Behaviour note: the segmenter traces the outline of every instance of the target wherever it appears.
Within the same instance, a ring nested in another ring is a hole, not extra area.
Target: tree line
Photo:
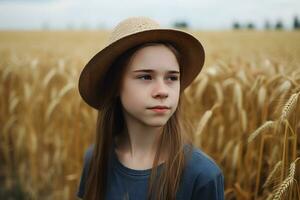
[[[266,20],[264,23],[264,28],[265,30],[269,30],[273,29],[278,30],[284,29],[286,28],[284,24],[281,20],[277,20],[273,25],[269,20]],[[232,29],[256,29],[256,27],[255,23],[250,22],[246,23],[242,23],[235,21],[232,25]],[[173,27],[180,28],[188,28],[189,26],[188,22],[184,21],[176,21],[173,23]],[[300,29],[300,21],[297,15],[293,19],[292,29]]]
[[[284,23],[280,20],[278,20],[272,25],[270,21],[268,20],[267,19],[264,23],[264,29],[267,30],[273,29],[278,30],[285,29]],[[233,29],[254,29],[256,28],[255,24],[251,22],[243,24],[244,23],[234,22],[232,26]],[[298,17],[296,16],[293,18],[292,29],[300,29],[300,21]]]

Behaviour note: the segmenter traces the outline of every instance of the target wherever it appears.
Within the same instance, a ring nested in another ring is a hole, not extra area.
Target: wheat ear
[[[282,166],[282,161],[278,161],[273,169],[268,176],[264,184],[263,183],[263,188],[264,188],[270,185],[270,184],[274,177],[280,169]]]
[[[294,94],[292,94],[286,104],[284,105],[280,119],[281,119],[281,122],[285,120],[286,119],[288,119],[291,114],[296,106],[298,98],[300,92]]]
[[[252,133],[250,135],[248,138],[248,143],[249,143],[261,133],[266,130],[273,127],[275,122],[273,121],[267,121]]]
[[[290,164],[289,173],[289,175],[287,177],[279,186],[275,191],[274,197],[273,200],[277,200],[282,199],[283,196],[289,188],[293,186],[295,173],[296,167],[296,163],[299,158],[300,160],[300,157],[298,157],[295,161]]]

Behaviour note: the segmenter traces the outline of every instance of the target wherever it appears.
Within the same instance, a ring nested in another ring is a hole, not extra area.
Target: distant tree
[[[74,24],[70,22],[70,23],[67,24],[66,27],[67,30],[74,30],[75,29]]]
[[[104,29],[106,28],[105,23],[101,22],[99,22],[97,26],[97,29],[101,29],[99,30]]]
[[[296,29],[300,29],[300,22],[297,16],[294,17],[293,28]]]
[[[283,29],[284,25],[283,27],[283,24],[281,20],[278,20],[275,25],[275,29],[279,30]]]
[[[45,21],[44,23],[43,21],[42,28],[44,30],[49,30],[50,29],[50,25],[49,22]]]
[[[82,22],[80,27],[80,29],[85,30],[86,30],[90,29],[89,24],[86,22]]]
[[[255,29],[255,25],[254,24],[250,22],[251,23],[249,23],[245,26],[249,29]]]
[[[173,25],[174,27],[179,28],[188,28],[189,26],[187,22],[185,21],[176,21]]]
[[[265,29],[267,30],[271,29],[271,25],[269,21],[267,20],[266,19],[264,26]]]
[[[241,27],[241,26],[238,22],[234,22],[232,26],[233,29],[240,29]]]

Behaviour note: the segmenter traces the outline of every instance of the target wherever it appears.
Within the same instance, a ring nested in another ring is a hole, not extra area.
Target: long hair
[[[116,59],[112,65],[108,70],[102,85],[109,88],[99,88],[106,89],[106,96],[102,107],[98,109],[98,115],[96,129],[96,139],[92,157],[90,162],[85,189],[84,200],[104,200],[106,196],[109,166],[111,162],[111,154],[114,149],[114,137],[122,133],[123,130],[127,128],[124,119],[120,99],[118,95],[120,91],[120,87],[122,76],[129,61],[134,52],[146,46],[157,45],[157,43],[146,43],[135,47],[127,51]],[[179,187],[182,173],[185,165],[184,144],[192,144],[191,140],[185,130],[185,125],[183,119],[181,119],[182,103],[181,96],[183,95],[180,93],[178,105],[174,113],[166,123],[162,130],[152,167],[147,194],[147,200],[171,200],[176,199],[176,193]],[[167,147],[167,157],[161,172],[157,179],[157,168],[162,149],[162,147]],[[171,44],[164,42],[158,42],[169,48],[174,54],[180,66],[180,54]]]

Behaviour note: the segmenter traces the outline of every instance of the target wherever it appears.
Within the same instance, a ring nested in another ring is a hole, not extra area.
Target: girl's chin
[[[166,120],[160,119],[162,120],[149,121],[145,122],[145,124],[151,127],[160,127],[164,126],[167,122],[167,120]]]

